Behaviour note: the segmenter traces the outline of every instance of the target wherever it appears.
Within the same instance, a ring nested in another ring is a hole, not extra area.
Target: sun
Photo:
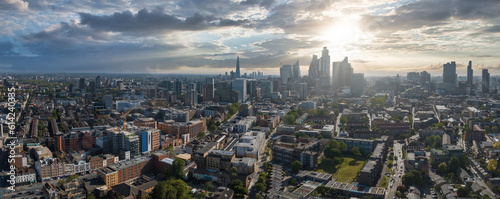
[[[321,35],[320,36],[321,39],[326,41],[334,45],[340,45],[345,46],[343,45],[351,44],[356,42],[360,39],[361,33],[361,31],[356,22],[345,20],[343,21],[338,21],[327,27],[323,30]]]

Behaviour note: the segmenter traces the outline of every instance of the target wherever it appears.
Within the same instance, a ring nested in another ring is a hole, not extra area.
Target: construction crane
[[[139,106],[139,102],[138,104],[127,112],[120,117],[123,118],[124,127],[123,128],[124,132],[126,129],[126,116],[133,110],[137,107]]]

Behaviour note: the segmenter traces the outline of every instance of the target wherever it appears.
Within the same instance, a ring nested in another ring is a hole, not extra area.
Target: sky
[[[236,57],[240,56],[241,73],[261,71],[269,75],[279,74],[279,67],[299,61],[302,75],[306,74],[313,55],[321,56],[321,50],[325,45],[330,51],[331,61],[340,61],[347,56],[355,71],[365,73],[365,76],[403,74],[425,70],[434,75],[442,75],[442,64],[456,60],[458,75],[465,75],[468,61],[472,60],[475,75],[480,75],[480,70],[486,68],[494,75],[500,73],[500,0],[376,0],[220,0],[16,0],[0,0],[0,73],[51,73],[64,72],[109,73],[219,74],[235,69]]]

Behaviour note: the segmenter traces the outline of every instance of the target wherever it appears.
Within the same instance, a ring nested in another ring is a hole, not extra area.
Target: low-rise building
[[[253,116],[248,116],[239,121],[235,124],[235,131],[238,133],[243,133],[247,132],[247,130],[251,128],[253,123],[254,124],[255,124],[257,120],[257,117]]]
[[[381,199],[385,198],[386,190],[386,189],[378,187],[371,187],[353,183],[345,183],[337,182],[334,180],[328,182],[325,186],[328,189],[333,191],[335,195],[339,196],[337,197],[348,198],[355,197],[360,198],[364,196],[368,196],[374,199]]]
[[[249,131],[244,134],[244,135],[240,137],[239,141],[235,144],[234,148],[236,153],[236,157],[249,157],[258,159],[260,154],[263,152],[265,145],[264,140],[265,142],[265,137],[266,133],[265,132],[255,131]]]
[[[372,152],[375,148],[377,141],[369,139],[365,139],[347,138],[341,138],[338,137],[334,138],[336,141],[343,142],[347,145],[348,150],[352,150],[352,148],[358,147],[363,154],[368,154]]]
[[[233,161],[235,157],[235,153],[232,151],[216,150],[211,150],[206,158],[206,168],[210,170],[219,171],[219,170],[230,171],[232,164]]]
[[[231,164],[232,164],[232,167],[234,167],[238,170],[237,171],[238,174],[247,175],[254,173],[257,166],[256,161],[257,163],[257,159],[253,158],[244,157],[242,158],[234,158]]]
[[[298,174],[295,176],[297,177],[299,181],[304,181],[308,180],[318,182],[325,184],[332,179],[332,174],[319,172],[303,170],[300,170]]]
[[[113,186],[117,184],[138,178],[141,175],[143,175],[149,172],[152,164],[151,157],[146,157],[142,156],[144,157],[135,158],[127,161],[121,162],[115,164],[102,169],[97,170],[98,175],[103,182],[105,182],[109,190]]]

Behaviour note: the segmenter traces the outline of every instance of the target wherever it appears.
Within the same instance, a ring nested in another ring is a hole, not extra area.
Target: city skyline
[[[455,61],[458,76],[467,75],[468,62],[472,59],[472,69],[479,71],[486,68],[493,75],[499,74],[500,64],[497,53],[500,49],[495,43],[500,37],[500,10],[498,1],[471,2],[467,1],[369,1],[339,2],[321,1],[317,2],[293,1],[175,1],[160,3],[153,1],[121,1],[85,3],[81,1],[30,1],[9,0],[0,2],[0,70],[6,73],[53,73],[60,72],[113,73],[221,74],[235,69],[238,55],[242,74],[260,71],[267,75],[279,75],[279,67],[300,62],[300,74],[307,74],[313,55],[321,56],[321,49],[326,46],[329,51],[329,65],[348,57],[355,71],[370,76],[403,74],[426,70],[434,76],[442,74],[444,63]]]

